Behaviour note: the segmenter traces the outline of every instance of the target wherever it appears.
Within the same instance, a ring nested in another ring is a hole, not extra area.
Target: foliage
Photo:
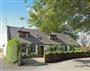
[[[24,17],[21,17],[20,20],[24,20]]]
[[[18,61],[17,62],[18,66],[21,66],[23,64],[22,57],[21,51],[18,55]]]
[[[30,56],[31,58],[38,57],[38,54],[35,53],[31,53]]]
[[[57,53],[49,53],[45,55],[45,61],[46,63],[51,62],[63,61],[64,60],[76,58],[89,57],[90,57],[90,52],[74,52],[70,53],[72,52],[69,52],[65,53],[67,52],[61,53],[55,52]]]
[[[90,23],[89,25],[90,21],[90,2],[87,1],[89,0],[35,0],[35,3],[34,3],[32,8],[30,9],[29,14],[29,20],[28,20],[30,24],[37,26],[38,28],[47,33],[54,32],[59,32],[66,26],[65,24],[69,25],[70,26],[74,28],[72,29],[79,30],[77,29],[84,30],[90,30]]]
[[[81,47],[71,46],[70,47],[69,51],[68,51],[67,46],[63,45],[53,45],[49,47],[45,53],[47,54],[48,53],[61,52],[59,53],[64,52],[80,52],[83,51],[79,48]]]
[[[7,45],[6,56],[6,60],[11,63],[14,63],[18,61],[18,57],[20,50],[20,42],[17,40],[15,39],[11,39],[13,40],[9,40]]]
[[[52,45],[54,46],[49,47],[49,51],[52,52],[58,51],[57,50],[58,46],[56,45]]]

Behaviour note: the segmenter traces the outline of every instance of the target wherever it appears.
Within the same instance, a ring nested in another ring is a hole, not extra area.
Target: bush
[[[58,48],[58,45],[52,45],[54,46],[50,46],[49,51],[52,52],[56,52]]]
[[[61,53],[55,52],[57,53],[49,53],[45,55],[45,61],[46,63],[50,62],[54,62],[61,61],[74,58],[79,58],[86,57],[90,57],[90,52],[72,52],[68,53],[70,52],[65,52]]]
[[[18,40],[14,39],[10,40],[9,40],[7,45],[6,56],[6,60],[10,63],[16,63],[18,61],[18,57],[20,50],[20,42]]]
[[[31,53],[30,56],[31,58],[38,57],[38,55],[34,53]]]

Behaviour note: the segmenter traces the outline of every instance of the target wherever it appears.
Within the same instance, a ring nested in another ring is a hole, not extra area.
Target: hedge
[[[18,61],[18,57],[20,50],[20,42],[18,40],[14,39],[10,40],[9,40],[7,45],[6,56],[6,61],[10,63],[16,63]]]
[[[70,52],[66,53],[61,53],[55,52],[57,53],[51,53],[45,54],[45,61],[46,63],[53,62],[61,61],[75,58],[79,58],[86,57],[90,57],[90,52],[76,52],[68,53]]]

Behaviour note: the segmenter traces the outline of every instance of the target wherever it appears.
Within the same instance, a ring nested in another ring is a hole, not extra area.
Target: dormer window
[[[29,33],[25,32],[19,32],[19,37],[24,38],[28,38],[29,37]]]
[[[18,30],[19,36],[19,37],[24,38],[28,38],[29,36],[29,31],[23,27]]]
[[[51,35],[48,37],[52,40],[57,40],[57,35]]]

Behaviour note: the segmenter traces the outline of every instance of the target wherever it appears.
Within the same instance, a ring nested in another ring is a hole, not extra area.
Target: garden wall
[[[55,62],[60,61],[66,60],[70,59],[77,58],[90,57],[90,52],[79,52],[67,53],[60,53],[56,52],[58,53],[49,53],[45,55],[45,63]]]

